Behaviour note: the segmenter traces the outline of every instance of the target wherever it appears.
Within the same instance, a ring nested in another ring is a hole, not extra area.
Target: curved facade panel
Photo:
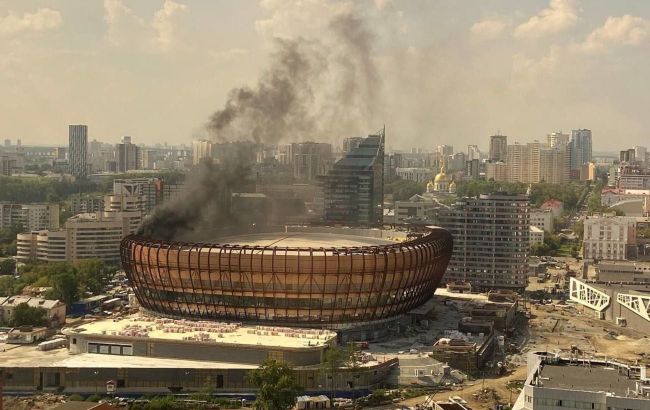
[[[121,253],[122,263],[140,303],[146,309],[163,314],[193,318],[283,322],[294,325],[312,326],[367,322],[393,317],[413,309],[429,299],[440,282],[451,256],[453,244],[451,235],[444,229],[432,227],[428,233],[417,239],[396,244],[354,247],[310,248],[167,242],[129,235],[122,242]]]

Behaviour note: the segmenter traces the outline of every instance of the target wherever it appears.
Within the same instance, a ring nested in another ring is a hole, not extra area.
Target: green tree
[[[17,282],[17,280],[12,276],[0,276],[0,296],[11,296],[19,292],[14,292]]]
[[[112,277],[115,270],[107,266],[100,260],[93,259],[91,260],[84,260],[80,261],[74,266],[78,285],[80,293],[87,291],[94,293],[101,293],[105,288]]]
[[[259,410],[284,410],[292,408],[295,404],[297,395],[301,393],[302,389],[298,384],[293,371],[286,362],[278,361],[267,359],[260,367],[249,372],[246,377],[248,383],[258,388],[258,392],[253,407]]]
[[[385,189],[385,193],[392,194],[395,201],[407,200],[414,195],[423,193],[425,189],[425,184],[420,183],[415,181],[407,180],[398,180],[390,184],[386,185]]]
[[[62,301],[69,306],[78,299],[79,294],[78,287],[78,283],[73,272],[69,271],[54,274],[50,279],[52,287],[52,296]]]
[[[336,378],[339,373],[341,368],[345,362],[345,352],[336,346],[330,346],[324,353],[320,370],[330,381],[330,391],[331,395],[330,399],[334,399],[335,393]]]
[[[16,263],[14,259],[12,258],[7,258],[7,259],[0,261],[0,275],[11,275],[15,273]]]
[[[13,309],[10,321],[11,325],[16,327],[23,326],[45,326],[47,323],[46,317],[47,313],[46,310],[40,307],[32,307],[25,303],[20,303]]]

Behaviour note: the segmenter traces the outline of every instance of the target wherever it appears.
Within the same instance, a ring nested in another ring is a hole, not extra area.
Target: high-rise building
[[[647,148],[643,146],[636,146],[634,147],[635,153],[635,157],[636,161],[637,161],[644,165],[647,163]]]
[[[212,158],[213,154],[213,143],[208,140],[193,140],[192,144],[193,152],[193,165],[197,165],[203,160],[208,158]]]
[[[18,167],[18,160],[15,155],[0,155],[0,175],[5,176],[11,176]]]
[[[468,160],[466,162],[466,166],[465,173],[467,178],[474,179],[478,179],[480,175],[480,164],[479,159],[474,158],[476,159]]]
[[[556,132],[554,132],[547,135],[547,145],[550,147],[555,147],[559,145],[567,145],[569,142],[569,134],[564,134],[560,131]]]
[[[87,139],[88,137],[87,132],[88,130],[87,125],[69,125],[69,136],[68,159],[71,174],[78,178],[85,178],[87,175]]]
[[[357,148],[364,138],[362,137],[350,137],[344,139],[342,147],[342,150],[344,154],[350,152],[352,149]]]
[[[480,161],[481,157],[481,153],[480,150],[477,145],[468,145],[467,160],[467,161],[471,161],[475,159]]]
[[[11,147],[11,139],[5,139],[4,142],[4,147],[6,148]]]
[[[565,145],[560,145],[550,148],[536,141],[534,143],[509,145],[507,153],[507,177],[509,182],[518,182],[527,184],[534,183],[538,183],[543,181],[556,184],[564,183],[568,180],[567,157],[567,149]]]
[[[370,135],[361,141],[358,147],[351,149],[343,158],[336,162],[327,175],[321,177],[324,199],[324,221],[330,223],[338,223],[348,225],[376,226],[382,224],[383,220],[384,153],[385,137],[383,129],[376,135]]]
[[[507,181],[508,177],[507,176],[507,166],[505,162],[490,162],[486,164],[486,180],[491,181],[489,180],[500,181]]]
[[[332,165],[334,157],[331,144],[327,143],[305,142],[300,143],[294,143],[282,145],[278,147],[278,153],[277,157],[279,162],[292,168],[294,177],[299,180],[308,181],[315,180],[318,176],[325,175]]]
[[[636,160],[636,154],[635,149],[631,149],[621,150],[619,153],[619,161],[622,163],[626,163],[631,164],[635,162]]]
[[[464,198],[448,209],[439,211],[439,225],[450,231],[454,239],[453,254],[444,279],[446,282],[461,281],[468,282],[478,289],[504,288],[522,290],[527,286],[529,247],[529,198],[524,195],[510,195],[499,193],[481,195],[476,198]]]
[[[116,149],[117,171],[123,173],[132,170],[140,169],[141,163],[141,148],[131,142],[131,136],[124,136],[121,143],[116,145]]]
[[[572,180],[579,178],[580,170],[583,164],[591,162],[592,158],[592,134],[590,130],[586,129],[572,130],[571,138],[568,147],[570,160],[569,165]]]
[[[494,162],[499,161],[505,161],[507,154],[507,136],[503,135],[494,135],[490,137],[489,160]]]
[[[445,158],[454,154],[453,146],[449,145],[443,145],[438,145],[436,151]]]

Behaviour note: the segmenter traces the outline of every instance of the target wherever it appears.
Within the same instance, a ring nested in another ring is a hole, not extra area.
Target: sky
[[[613,151],[637,145],[650,145],[650,75],[650,2],[646,0],[369,0],[347,1],[303,0],[214,0],[0,0],[0,138],[22,139],[23,144],[66,145],[68,124],[88,124],[90,138],[115,143],[124,135],[131,135],[135,143],[187,143],[211,133],[205,130],[210,118],[233,98],[233,89],[248,87],[263,96],[267,79],[278,59],[279,41],[300,39],[302,47],[310,47],[308,63],[320,69],[310,71],[310,86],[302,89],[300,103],[308,106],[305,111],[318,125],[290,127],[297,115],[282,117],[281,140],[338,140],[343,137],[368,134],[385,125],[389,149],[432,148],[440,144],[450,144],[460,151],[469,143],[487,147],[488,136],[498,132],[509,136],[509,143],[543,140],[549,132],[585,128],[593,130],[594,151]],[[344,15],[360,29],[336,25]]]

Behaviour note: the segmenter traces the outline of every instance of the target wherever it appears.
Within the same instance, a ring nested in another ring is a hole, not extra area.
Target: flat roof
[[[624,374],[620,374],[618,370],[612,367],[592,366],[562,365],[553,365],[545,364],[540,374],[542,386],[548,388],[553,388],[571,390],[578,390],[594,392],[611,392],[624,397],[628,391],[632,391],[636,389],[635,380],[629,378]]]
[[[141,314],[136,314],[120,320],[105,319],[79,325],[64,329],[64,334],[78,334],[103,338],[111,338],[123,340],[135,339],[140,340],[153,339],[191,343],[203,343],[290,348],[298,349],[302,348],[323,347],[336,337],[336,333],[325,329],[315,329],[293,328],[274,326],[263,326],[243,325],[232,322],[178,320],[152,317]]]
[[[243,235],[220,238],[218,242],[222,244],[232,244],[252,246],[305,247],[319,248],[344,247],[355,247],[394,244],[395,242],[383,239],[370,237],[341,234],[323,233],[289,232],[280,232],[276,233],[268,233],[247,235]]]

